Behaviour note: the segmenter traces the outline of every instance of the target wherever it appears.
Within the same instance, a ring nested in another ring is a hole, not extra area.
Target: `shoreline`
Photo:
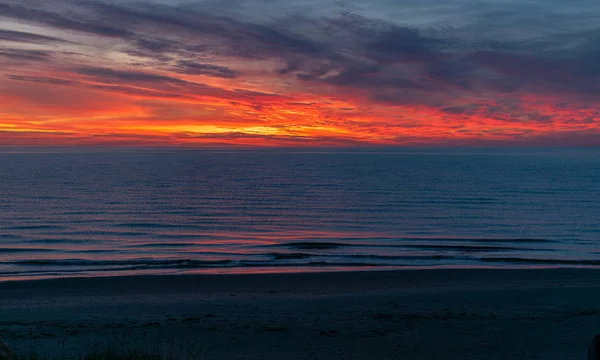
[[[76,278],[1,282],[0,287],[0,336],[20,352],[35,351],[42,354],[80,354],[93,343],[101,342],[111,333],[125,334],[130,339],[158,339],[173,336],[180,343],[192,341],[201,345],[204,352],[201,359],[423,359],[427,358],[496,359],[584,359],[587,346],[594,335],[600,332],[600,269],[455,269],[257,274],[150,275],[122,277]]]
[[[571,281],[575,284],[588,283],[600,286],[600,268],[551,267],[553,268],[435,268],[383,270],[379,269],[364,270],[292,272],[240,273],[150,274],[64,277],[35,279],[0,280],[0,297],[5,291],[16,290],[48,290],[49,286],[65,289],[76,288],[80,291],[98,291],[110,287],[115,290],[149,289],[159,283],[162,287],[154,288],[156,292],[179,290],[190,292],[202,290],[213,291],[260,291],[262,287],[283,286],[287,288],[291,286],[309,284],[313,286],[303,290],[314,290],[328,281],[328,286],[333,286],[332,290],[376,288],[399,289],[406,287],[411,288],[417,280],[426,286],[445,286],[470,285],[481,286],[484,282],[495,281],[491,286],[515,285],[534,281],[539,282],[538,286],[551,286],[557,281]],[[597,274],[597,278],[590,275]],[[358,283],[362,281],[369,283]]]
[[[251,276],[274,275],[300,274],[349,273],[376,272],[376,273],[395,272],[448,271],[503,271],[507,270],[514,271],[581,270],[595,270],[600,271],[600,265],[523,265],[507,264],[502,266],[489,266],[477,265],[473,266],[451,265],[396,266],[374,266],[364,267],[360,266],[346,267],[265,267],[247,268],[243,267],[235,268],[215,268],[200,270],[168,271],[167,269],[142,271],[138,270],[130,271],[108,271],[90,272],[57,275],[55,274],[45,275],[41,273],[36,275],[18,275],[22,273],[10,273],[0,274],[0,284],[11,282],[29,282],[78,279],[118,278],[157,277],[232,276]]]

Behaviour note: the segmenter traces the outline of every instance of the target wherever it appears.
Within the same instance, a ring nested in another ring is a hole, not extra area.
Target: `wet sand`
[[[585,359],[587,344],[600,330],[600,270],[580,269],[553,269],[495,270],[462,270],[385,271],[297,274],[144,276],[0,282],[0,336],[19,352],[35,351],[47,355],[78,354],[94,346],[111,341],[128,342],[137,346],[159,345],[163,350],[186,357],[186,349],[199,350],[200,359],[558,359]]]

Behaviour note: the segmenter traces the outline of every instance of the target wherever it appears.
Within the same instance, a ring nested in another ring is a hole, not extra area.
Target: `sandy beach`
[[[174,354],[181,354],[193,346],[202,359],[543,359],[585,359],[586,348],[593,335],[600,332],[600,270],[580,269],[550,269],[498,270],[469,269],[457,270],[384,271],[292,274],[147,276],[0,282],[0,336],[19,352],[35,351],[44,354],[78,354],[111,338],[142,344],[160,344]]]

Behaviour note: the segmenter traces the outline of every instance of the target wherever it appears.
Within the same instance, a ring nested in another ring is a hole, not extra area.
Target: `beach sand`
[[[582,269],[550,269],[500,270],[467,269],[463,270],[378,271],[298,274],[148,276],[68,279],[9,282],[0,283],[0,336],[19,352],[36,351],[46,355],[77,354],[112,337],[138,344],[158,344],[174,354],[182,354],[184,347],[200,349],[200,359],[542,359],[585,359],[589,342],[596,333],[600,333],[600,270]]]

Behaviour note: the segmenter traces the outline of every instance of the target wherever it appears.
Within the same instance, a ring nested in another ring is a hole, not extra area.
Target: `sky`
[[[445,146],[600,146],[600,0],[193,0],[0,0],[0,145],[111,145],[376,146],[440,145]]]

